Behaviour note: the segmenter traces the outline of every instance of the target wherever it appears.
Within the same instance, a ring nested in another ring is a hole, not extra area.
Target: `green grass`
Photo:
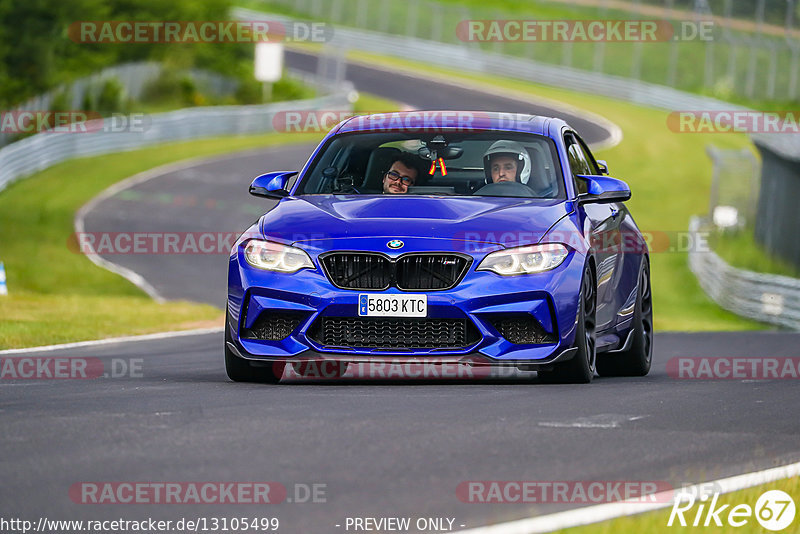
[[[789,262],[773,256],[761,245],[755,240],[752,227],[739,230],[712,232],[709,239],[709,245],[720,257],[733,267],[763,273],[776,274],[800,279],[800,270]]]
[[[396,111],[400,109],[397,102],[366,93],[359,93],[359,99],[354,105],[354,112],[359,114],[381,112],[387,112]]]
[[[560,101],[599,114],[616,123],[623,131],[623,141],[615,147],[595,152],[596,156],[609,162],[611,175],[628,181],[634,197],[627,203],[642,231],[665,232],[672,237],[671,244],[677,245],[680,238],[675,234],[687,232],[690,215],[707,212],[713,164],[704,151],[706,144],[712,143],[723,148],[752,147],[746,136],[735,134],[676,134],[667,127],[667,112],[646,108],[600,96],[590,95],[513,80],[504,80],[500,83],[477,75],[466,75],[459,71],[429,67],[411,62],[363,53],[350,52],[353,59],[386,66],[395,70],[406,70],[484,88],[495,92],[511,91],[533,101],[544,99]],[[687,253],[665,251],[652,252],[651,259],[654,299],[655,328],[660,331],[698,331],[764,329],[765,325],[738,316],[719,307],[705,295],[694,276],[689,270]]]
[[[551,64],[564,64],[581,69],[625,77],[635,77],[636,58],[641,57],[639,79],[650,83],[670,85],[682,90],[707,95],[759,109],[766,106],[770,110],[795,108],[798,100],[789,96],[790,79],[794,64],[791,50],[782,37],[767,35],[754,36],[750,33],[738,30],[715,28],[712,43],[696,41],[642,43],[622,42],[593,43],[587,42],[473,42],[468,45],[487,51],[530,59]],[[238,0],[237,4],[254,9],[267,10],[304,18],[310,17],[342,25],[398,35],[412,34],[420,38],[454,44],[465,44],[457,35],[458,24],[464,20],[483,20],[524,19],[557,20],[568,19],[599,20],[654,19],[630,11],[598,8],[535,0],[526,1],[504,0],[489,2],[482,0],[442,0],[429,4],[421,1],[419,9],[414,10],[414,3],[406,0],[385,0],[381,2],[344,2],[338,12],[334,8],[339,2],[295,2],[287,7],[287,0]],[[767,81],[770,71],[771,56],[766,44],[775,48],[775,96],[767,99]],[[752,95],[746,90],[751,53],[754,54],[754,84]],[[706,86],[706,51],[711,54],[711,84]],[[748,45],[755,36],[765,47],[755,47]],[[318,12],[313,9],[317,4],[322,8]]]
[[[312,142],[320,139],[320,134],[267,135],[218,138],[163,145],[135,151],[67,161],[12,184],[0,194],[0,260],[5,263],[9,296],[0,297],[0,349],[23,347],[223,324],[220,310],[211,306],[184,302],[156,303],[130,282],[93,264],[84,256],[69,250],[67,244],[73,229],[74,213],[84,204],[110,185],[134,174],[175,161],[291,142]]]
[[[555,531],[564,534],[632,534],[649,533],[712,534],[726,534],[734,531],[740,534],[761,534],[768,531],[761,527],[755,517],[749,517],[746,525],[736,528],[729,526],[725,520],[733,507],[744,503],[754,510],[759,497],[765,492],[771,490],[781,490],[791,496],[797,506],[800,501],[800,479],[794,477],[739,491],[720,495],[716,509],[725,504],[731,505],[719,515],[724,527],[712,526],[692,526],[699,504],[683,514],[688,526],[680,526],[676,518],[672,526],[667,526],[671,511],[671,506],[660,510],[569,529]],[[800,512],[794,520],[781,534],[796,534],[800,532]],[[706,520],[704,512],[700,520],[700,525]]]

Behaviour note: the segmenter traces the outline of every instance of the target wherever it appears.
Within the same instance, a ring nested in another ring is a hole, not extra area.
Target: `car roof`
[[[373,131],[401,131],[425,133],[442,130],[458,131],[491,130],[528,133],[550,136],[552,131],[559,132],[563,127],[569,127],[562,119],[526,114],[498,112],[443,110],[422,110],[420,111],[403,111],[354,116],[341,122],[330,133],[334,134]]]

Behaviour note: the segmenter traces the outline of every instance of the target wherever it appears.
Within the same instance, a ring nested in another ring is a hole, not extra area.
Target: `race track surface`
[[[460,482],[495,480],[558,481],[599,480],[658,481],[678,486],[800,460],[797,380],[693,380],[670,377],[666,367],[672,358],[720,356],[754,358],[800,356],[800,334],[771,332],[656,334],[653,372],[645,378],[600,378],[585,386],[545,385],[529,375],[462,381],[436,379],[328,381],[290,380],[277,386],[231,383],[224,374],[221,333],[32,353],[36,356],[88,358],[112,376],[81,380],[0,380],[0,466],[2,515],[32,519],[117,519],[225,517],[279,517],[282,532],[343,532],[347,516],[453,517],[455,530],[575,507],[583,503],[505,504],[461,503],[455,491]],[[299,145],[246,153],[172,172],[122,191],[97,205],[85,218],[87,232],[234,232],[243,230],[271,205],[246,193],[253,176],[269,170],[300,168],[313,147]],[[279,481],[293,498],[296,484],[325,484],[324,502],[263,505],[214,505],[78,504],[69,497],[70,486],[88,482]],[[227,252],[204,255],[110,255],[105,258],[140,273],[167,299],[184,298],[224,306],[227,256]],[[351,67],[347,74],[359,88],[419,107],[523,111],[517,102],[468,91],[445,90],[362,67]],[[603,131],[578,127],[591,142],[603,139]],[[290,56],[290,67],[307,61]]]
[[[290,381],[279,385],[236,384],[226,380],[222,362],[222,338],[217,334],[48,352],[39,355],[100,358],[107,373],[134,366],[134,377],[75,380],[2,380],[0,498],[5,514],[28,518],[79,519],[214,517],[279,517],[283,532],[336,533],[347,517],[372,516],[449,517],[468,527],[574,507],[580,504],[478,504],[461,502],[455,493],[459,482],[495,480],[556,481],[572,480],[655,481],[673,485],[712,479],[799,460],[797,380],[680,380],[666,374],[666,364],[673,357],[796,355],[800,335],[777,333],[730,333],[722,334],[657,334],[653,372],[646,378],[598,378],[588,386],[544,385],[529,377],[462,382],[431,380]],[[72,502],[69,487],[84,482],[278,481],[294,493],[294,484],[325,484],[326,502],[264,505],[89,505]]]

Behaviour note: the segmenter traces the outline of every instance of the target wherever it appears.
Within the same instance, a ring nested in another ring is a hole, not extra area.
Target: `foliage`
[[[252,43],[84,43],[71,40],[68,32],[70,24],[82,21],[136,20],[145,21],[202,21],[220,21],[229,19],[230,0],[209,0],[202,2],[191,0],[73,0],[66,2],[55,0],[0,0],[0,108],[7,109],[32,97],[113,64],[130,61],[153,60],[165,62],[183,69],[194,67],[209,69],[230,76],[243,77],[251,73]]]

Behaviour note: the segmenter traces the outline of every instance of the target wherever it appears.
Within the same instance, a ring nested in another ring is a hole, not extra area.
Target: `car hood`
[[[568,213],[566,204],[563,200],[495,197],[476,197],[362,196],[309,195],[301,197],[286,198],[260,219],[260,230],[266,239],[318,249],[342,248],[345,239],[349,248],[360,249],[355,243],[376,239],[397,239],[461,241],[508,246],[536,243],[553,224]]]

